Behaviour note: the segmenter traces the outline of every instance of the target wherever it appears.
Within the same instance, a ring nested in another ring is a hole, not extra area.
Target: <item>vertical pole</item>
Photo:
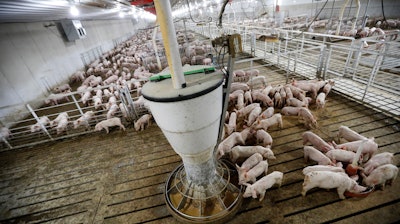
[[[184,78],[180,55],[177,41],[176,34],[173,22],[170,1],[160,0],[155,0],[154,2],[157,13],[158,21],[160,24],[160,28],[163,38],[166,54],[168,60],[168,64],[171,72],[171,77],[174,89],[178,89],[185,88],[186,86],[185,78]]]
[[[158,54],[158,50],[156,42],[157,27],[155,27],[153,31],[153,46],[157,62],[157,64],[160,72],[162,69],[161,62]]]
[[[229,55],[228,60],[228,69],[227,80],[224,87],[223,88],[223,108],[221,116],[219,133],[218,136],[217,141],[220,141],[223,136],[224,124],[225,120],[225,116],[228,106],[229,100],[229,96],[232,80],[233,74],[233,70],[234,60],[231,55]]]
[[[48,136],[51,140],[54,140],[49,133],[46,128],[43,124],[39,122],[40,120],[34,111],[28,103],[26,106],[33,116],[37,121],[40,125],[40,126],[42,129]]]

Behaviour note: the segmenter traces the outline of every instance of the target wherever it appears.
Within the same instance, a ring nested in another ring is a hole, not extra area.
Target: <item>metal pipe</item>
[[[156,26],[153,31],[153,47],[154,49],[157,62],[158,68],[161,72],[162,69],[161,62],[159,57],[158,50],[156,42],[156,38],[157,30],[158,27]]]
[[[357,20],[359,14],[360,8],[360,0],[356,0],[357,5],[357,9],[355,17],[355,20],[353,24],[352,25],[352,30],[354,30],[356,26]]]
[[[38,124],[39,124],[41,128],[48,136],[52,141],[53,139],[51,135],[50,135],[45,126],[41,123],[39,118],[32,108],[28,103],[26,106],[36,120]]]
[[[341,24],[343,19],[343,15],[346,7],[349,1],[350,0],[345,0],[345,2],[344,2],[340,11],[339,18],[339,23],[337,27],[337,29],[335,35],[339,35]]]
[[[182,65],[177,41],[175,28],[173,22],[170,1],[160,0],[155,0],[154,2],[157,14],[157,19],[160,24],[160,28],[162,35],[169,67],[171,72],[171,77],[174,89],[180,89],[186,87],[186,82],[183,73]]]

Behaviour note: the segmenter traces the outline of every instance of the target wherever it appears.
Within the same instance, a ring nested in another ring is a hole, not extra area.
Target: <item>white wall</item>
[[[133,20],[125,20],[81,21],[81,22],[87,33],[87,37],[73,42],[68,42],[64,36],[59,25],[56,23],[57,26],[43,27],[53,22],[40,23],[18,23],[0,24],[0,47],[1,51],[0,58],[0,120],[5,126],[9,120],[17,120],[19,116],[18,114],[25,110],[24,104],[29,102],[34,106],[39,106],[43,98],[49,94],[43,81],[45,78],[50,86],[55,86],[67,82],[70,76],[76,71],[85,68],[81,59],[80,54],[99,46],[105,51],[109,50],[113,48],[113,40],[127,35],[136,33],[138,28],[143,28],[148,25],[143,22],[135,25]]]

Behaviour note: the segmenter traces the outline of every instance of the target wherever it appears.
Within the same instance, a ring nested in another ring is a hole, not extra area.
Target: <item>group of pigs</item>
[[[304,148],[304,158],[307,163],[309,159],[318,163],[318,165],[310,166],[303,169],[304,178],[302,194],[304,197],[307,191],[316,187],[327,189],[331,189],[336,188],[340,199],[345,199],[345,191],[356,193],[362,193],[367,190],[367,187],[373,187],[381,185],[383,190],[386,183],[394,181],[398,174],[398,170],[397,166],[393,165],[393,153],[384,152],[378,153],[378,145],[374,142],[374,138],[369,138],[365,137],[345,126],[339,126],[338,139],[343,139],[347,142],[340,144],[334,142],[330,143],[325,142],[322,138],[310,131],[304,132],[302,136]],[[313,146],[306,145],[309,143]],[[361,182],[363,186],[359,185]],[[353,172],[352,167],[355,169]]]
[[[92,107],[92,110],[87,111],[80,117],[72,122],[75,129],[81,127],[90,128],[90,122],[94,119],[100,117],[106,117],[106,120],[97,123],[94,129],[99,131],[105,129],[108,134],[108,128],[114,126],[118,126],[122,129],[125,129],[118,117],[121,113],[123,117],[127,118],[130,110],[141,108],[145,108],[149,113],[142,115],[134,124],[135,130],[140,131],[150,124],[152,116],[149,110],[144,104],[144,99],[140,94],[141,86],[156,72],[160,71],[168,65],[164,55],[161,58],[161,69],[156,65],[157,61],[154,53],[154,49],[151,40],[153,35],[151,30],[139,32],[139,33],[127,41],[120,44],[115,48],[103,54],[100,58],[89,64],[86,71],[78,71],[70,77],[70,84],[81,84],[76,90],[80,95],[80,102],[86,107]],[[211,64],[211,59],[206,57],[206,53],[211,51],[211,46],[201,41],[195,40],[193,35],[188,35],[188,38],[180,43],[180,47],[182,55],[182,63],[199,64]],[[50,128],[55,128],[58,135],[66,131],[69,123],[69,117],[67,113],[62,113],[52,121],[46,116],[41,117],[37,123],[30,126],[32,132],[40,131],[43,127],[49,125]],[[53,89],[53,93],[45,100],[45,104],[50,105],[55,105],[61,102],[70,101],[69,96],[72,89],[69,84],[64,84]],[[134,103],[134,108],[130,108],[121,102],[119,89],[126,87],[130,90],[136,89],[138,98]],[[159,41],[157,45],[159,49],[164,48]],[[182,33],[177,32],[181,38]]]

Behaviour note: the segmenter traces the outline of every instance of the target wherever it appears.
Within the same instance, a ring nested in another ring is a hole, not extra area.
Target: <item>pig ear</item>
[[[237,169],[239,170],[241,168],[236,164],[235,164]]]

